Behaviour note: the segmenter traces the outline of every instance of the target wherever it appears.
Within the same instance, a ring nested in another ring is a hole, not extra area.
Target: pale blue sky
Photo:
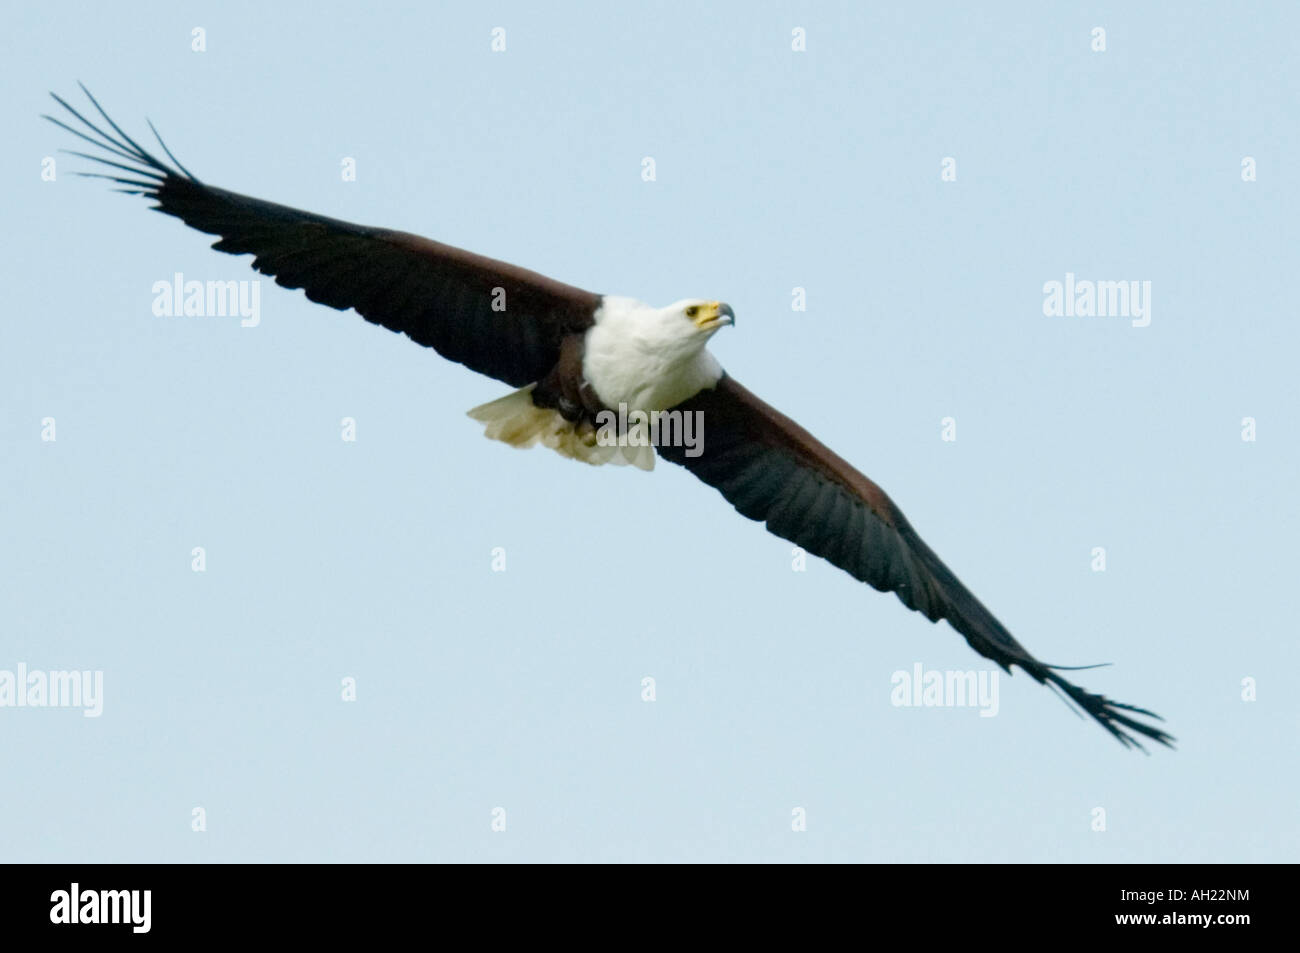
[[[831,4],[487,5],[150,4],[120,10],[10,5],[1,42],[6,319],[0,327],[0,666],[103,671],[104,713],[0,708],[0,859],[33,861],[246,860],[1297,861],[1295,538],[1300,530],[1296,303],[1298,30],[1293,5],[898,5]],[[1000,713],[891,706],[894,670],[990,668],[962,639],[820,562],[792,573],[789,548],[680,469],[600,470],[487,442],[463,411],[507,390],[401,338],[262,281],[261,324],[153,316],[151,286],[178,271],[196,279],[255,278],[246,261],[209,251],[209,239],[71,172],[85,164],[60,157],[56,182],[40,180],[41,161],[71,139],[37,117],[81,78],[137,139],[152,117],[180,159],[205,181],[336,217],[406,229],[521,264],[587,288],[664,303],[691,295],[730,301],[739,319],[712,347],[734,376],[806,425],[888,490],[928,542],[1029,649],[1056,664],[1113,661],[1082,684],[1164,713],[1181,749],[1132,754],[1021,673],[1000,683]],[[1042,286],[1065,277],[1152,282],[1152,321],[1044,317]],[[190,572],[192,547],[207,548],[207,572]],[[356,443],[339,439],[342,417],[358,420]],[[957,159],[957,182],[939,181],[944,156]],[[507,549],[507,572],[491,572],[492,547]],[[807,288],[808,311],[791,312],[793,287]],[[342,678],[357,679],[358,701],[340,701]],[[1242,157],[1255,157],[1259,181],[1242,182]],[[57,442],[40,441],[43,417],[57,419]],[[807,52],[790,51],[792,28],[807,30]],[[190,831],[193,807],[207,810],[207,832]],[[506,28],[507,52],[489,51],[495,26]],[[1107,548],[1107,571],[1090,570],[1094,546]],[[358,160],[358,181],[340,181],[346,156]],[[640,700],[644,676],[656,678],[657,702]],[[1258,441],[1240,439],[1245,416],[1257,418]],[[1241,701],[1245,677],[1258,679],[1258,701]],[[791,832],[793,808],[807,810],[807,832]],[[957,441],[939,439],[945,416],[957,419]],[[206,29],[206,53],[190,50],[193,27]],[[1106,28],[1107,51],[1090,50],[1094,26]]]

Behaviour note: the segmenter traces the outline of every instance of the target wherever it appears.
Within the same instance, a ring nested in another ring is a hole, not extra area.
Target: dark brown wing
[[[254,255],[253,267],[287,288],[302,288],[310,300],[341,310],[353,308],[369,321],[405,335],[451,360],[517,387],[539,380],[557,363],[562,337],[590,327],[601,296],[550,279],[536,273],[411,234],[343,222],[204,185],[178,163],[174,169],[145,151],[109,118],[87,91],[87,95],[116,136],[93,124],[58,96],[53,97],[86,127],[83,132],[49,116],[45,117],[115,157],[74,153],[119,170],[105,177],[122,185],[124,191],[156,199],[158,209],[203,232],[221,236],[212,247],[223,252]]]
[[[659,447],[660,456],[683,466],[717,490],[745,517],[766,522],[767,530],[823,558],[880,591],[894,592],[905,605],[935,622],[945,618],[978,652],[1008,670],[1016,664],[1038,681],[1056,685],[1124,744],[1137,744],[1127,729],[1168,745],[1172,737],[1125,714],[1132,713],[1157,718],[1153,713],[1091,694],[1060,677],[1058,670],[1035,659],[953,574],[919,536],[885,492],[789,418],[767,404],[726,375],[714,389],[704,391],[676,409],[703,412],[702,454],[688,458],[683,447]]]

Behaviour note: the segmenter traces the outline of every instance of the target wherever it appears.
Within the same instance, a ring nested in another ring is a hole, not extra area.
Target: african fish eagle
[[[581,290],[524,269],[411,234],[339,221],[209,186],[188,172],[153,130],[172,166],[162,162],[127,135],[81,86],[110,132],[51,94],[83,128],[44,116],[105,154],[71,153],[113,168],[109,173],[80,173],[110,180],[199,231],[219,236],[212,248],[231,254],[251,254],[253,267],[286,288],[302,289],[310,300],[340,310],[353,309],[367,320],[408,337],[451,360],[517,388],[514,393],[469,412],[486,425],[487,435],[520,447],[541,443],[567,456],[589,462],[652,464],[654,451],[716,489],[743,515],[882,592],[889,592],[933,622],[946,619],[976,651],[1009,672],[1017,665],[1038,682],[1057,688],[1126,746],[1142,747],[1134,734],[1171,746],[1173,736],[1134,717],[1160,718],[1152,712],[1083,690],[1029,653],[931,550],[884,491],[795,422],[767,404],[726,373],[705,346],[712,336],[736,319],[727,303],[689,298],[661,307]],[[703,415],[708,435],[696,452],[662,441],[645,456],[597,439],[597,424],[619,409],[646,414],[677,411]]]

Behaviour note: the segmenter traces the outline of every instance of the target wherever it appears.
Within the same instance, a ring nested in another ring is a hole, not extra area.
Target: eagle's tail
[[[607,464],[624,465],[630,464],[644,470],[653,470],[655,453],[652,447],[602,445],[594,429],[580,427],[563,417],[557,409],[538,407],[531,397],[535,385],[530,384],[503,397],[471,409],[467,415],[485,425],[485,436],[517,448],[529,448],[539,443],[569,458],[595,465]]]

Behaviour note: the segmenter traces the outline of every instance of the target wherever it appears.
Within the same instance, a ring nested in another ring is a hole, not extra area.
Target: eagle
[[[54,92],[67,118],[43,117],[95,147],[98,152],[64,150],[109,169],[78,174],[110,180],[118,191],[152,199],[152,207],[218,239],[211,247],[232,255],[253,255],[252,268],[317,303],[358,315],[511,387],[513,392],[469,412],[489,437],[520,448],[540,444],[577,461],[652,467],[656,456],[684,468],[720,493],[740,514],[881,592],[893,592],[905,606],[935,623],[945,619],[975,650],[1011,675],[1013,666],[1060,693],[1126,746],[1145,750],[1139,737],[1172,747],[1173,736],[1142,719],[1162,721],[1154,712],[1086,691],[1060,674],[1074,668],[1043,663],[1023,647],[926,544],[887,493],[806,430],[748,390],[724,370],[706,346],[714,334],[737,321],[733,309],[721,300],[686,298],[660,308],[630,298],[592,293],[519,267],[412,234],[340,221],[207,185],[180,164],[149,121],[167,163],[139,145],[114,122],[84,85],[79,84],[101,121],[92,121]],[[652,426],[663,417],[680,439],[684,421],[702,421],[701,441],[667,439]]]

